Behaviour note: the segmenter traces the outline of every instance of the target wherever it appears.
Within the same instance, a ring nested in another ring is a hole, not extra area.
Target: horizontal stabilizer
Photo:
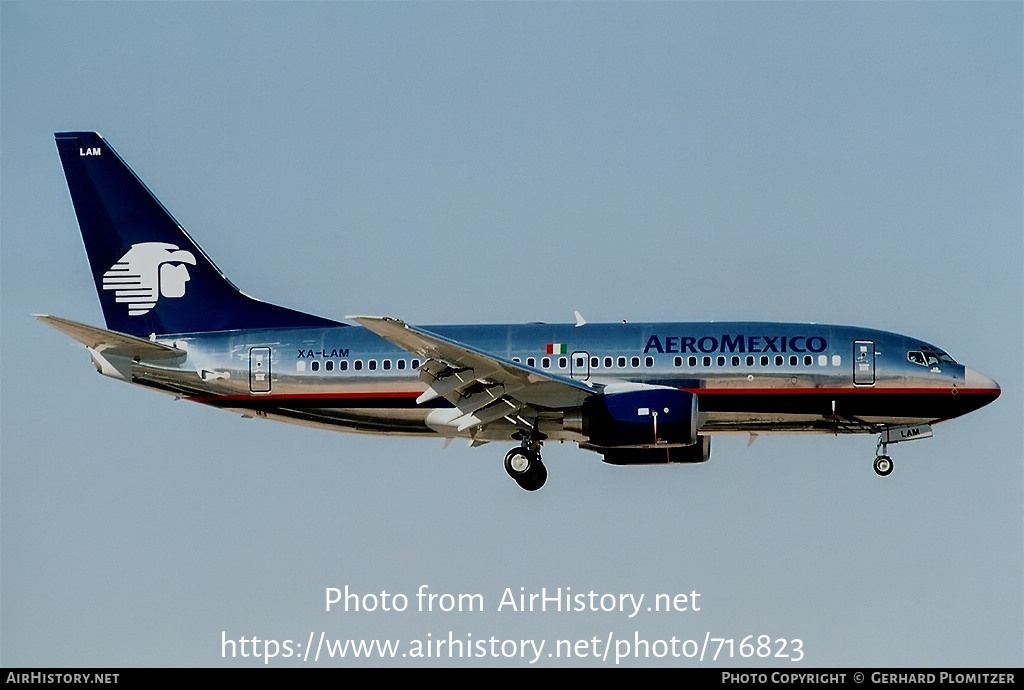
[[[137,359],[154,360],[171,359],[184,356],[188,353],[181,349],[129,335],[99,328],[62,318],[48,315],[33,315],[39,320],[71,337],[93,351],[100,351],[106,354]]]

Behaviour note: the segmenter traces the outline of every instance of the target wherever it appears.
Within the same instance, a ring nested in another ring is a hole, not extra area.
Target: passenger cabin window
[[[545,357],[541,360],[542,364],[542,368],[546,369],[550,367],[551,361],[549,357]]]
[[[534,357],[528,357],[526,361],[528,366],[533,367],[535,367],[536,361]]]
[[[361,371],[362,370],[362,366],[363,364],[361,360],[355,360],[353,364],[353,369],[357,371]]]
[[[626,364],[626,359],[627,358],[619,356],[617,360],[617,366],[620,368],[625,368]]]
[[[682,357],[678,356],[674,357],[673,363],[675,367],[681,367],[682,365]]]
[[[334,362],[333,360],[329,360],[325,362],[325,370],[328,371],[333,371],[334,369]]]
[[[694,356],[690,356],[687,361],[688,361],[688,366],[691,367],[696,367],[697,362],[697,358]]]
[[[339,370],[342,371],[347,371],[348,369],[348,362],[347,360],[343,360],[339,362]]]
[[[568,361],[566,357],[559,357],[558,364],[559,368],[564,369],[568,367]],[[578,361],[578,366],[582,367],[584,365],[584,361],[580,358]]]
[[[640,365],[640,358],[636,356],[634,356],[633,358],[632,356],[630,363],[632,368],[638,368]]]
[[[311,362],[310,367],[311,371],[319,371],[320,367],[320,362],[315,360]]]
[[[613,361],[612,357],[605,357],[604,360],[604,367],[609,368],[613,367]]]
[[[396,364],[398,370],[404,370],[406,367],[406,362],[403,358],[403,360],[397,360]]]

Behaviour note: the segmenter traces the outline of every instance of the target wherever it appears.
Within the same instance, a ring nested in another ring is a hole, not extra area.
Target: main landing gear
[[[540,443],[524,440],[520,447],[514,448],[506,454],[504,462],[505,470],[525,491],[536,491],[543,486],[547,478],[547,470],[541,460],[540,449]]]

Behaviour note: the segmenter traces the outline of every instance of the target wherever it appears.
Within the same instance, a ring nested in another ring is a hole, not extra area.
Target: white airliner
[[[85,345],[99,373],[244,415],[357,432],[465,438],[475,445],[491,442],[514,443],[503,459],[506,471],[524,490],[540,489],[548,476],[539,451],[545,440],[572,441],[618,465],[706,462],[710,455],[710,435],[718,433],[816,432],[879,434],[874,469],[882,477],[893,471],[887,444],[932,436],[932,425],[973,411],[997,399],[1001,390],[994,380],[954,361],[945,351],[916,338],[853,326],[748,322],[590,324],[577,314],[575,324],[415,326],[387,316],[353,316],[339,322],[252,299],[235,288],[101,136],[93,132],[65,132],[55,137],[108,329],[44,315],[37,317]]]

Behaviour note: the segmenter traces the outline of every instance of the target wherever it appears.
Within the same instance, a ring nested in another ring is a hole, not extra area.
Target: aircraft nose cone
[[[965,388],[973,392],[976,392],[986,397],[988,402],[994,400],[1000,395],[1001,389],[997,382],[991,378],[969,367],[965,367]]]

